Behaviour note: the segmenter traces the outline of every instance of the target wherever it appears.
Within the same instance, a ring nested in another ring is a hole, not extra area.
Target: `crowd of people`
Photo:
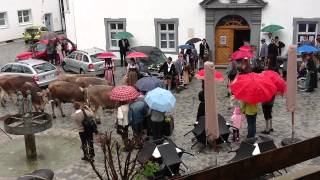
[[[48,60],[50,63],[55,65],[60,66],[63,60],[69,53],[69,46],[67,41],[63,39],[55,38],[56,39],[52,39],[48,40],[47,50]]]

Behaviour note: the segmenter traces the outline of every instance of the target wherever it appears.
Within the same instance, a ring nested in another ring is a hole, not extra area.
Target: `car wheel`
[[[24,41],[26,45],[27,44],[30,42],[27,40]]]
[[[61,66],[63,70],[63,71],[68,72],[70,71],[66,68],[66,63],[64,62],[62,62]]]
[[[84,69],[80,69],[80,74],[84,74],[86,73],[82,70]]]

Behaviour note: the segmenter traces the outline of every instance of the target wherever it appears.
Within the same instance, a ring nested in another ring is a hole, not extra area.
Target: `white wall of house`
[[[23,33],[26,27],[34,25],[44,25],[44,14],[48,13],[52,13],[52,26],[54,31],[59,31],[62,29],[61,26],[60,14],[59,5],[59,0],[1,0],[0,12],[6,12],[6,22],[7,22],[6,26],[0,26],[0,42],[14,39],[23,38],[22,32]],[[26,10],[31,9],[31,21],[27,23],[19,23],[18,18],[18,10]]]
[[[104,21],[104,18],[110,18],[114,19],[121,18],[126,18],[126,31],[131,32],[134,36],[134,38],[130,39],[131,46],[144,45],[156,46],[154,18],[159,18],[166,19],[175,18],[179,18],[178,35],[178,44],[184,44],[189,38],[196,37],[203,38],[205,34],[205,11],[199,6],[200,0],[160,0],[162,1],[148,0],[101,0],[81,1],[77,1],[69,0],[70,12],[66,14],[67,36],[74,41],[75,41],[80,49],[94,47],[106,49],[106,33]]]

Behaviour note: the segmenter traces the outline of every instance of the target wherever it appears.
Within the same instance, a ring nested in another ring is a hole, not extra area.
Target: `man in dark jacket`
[[[130,45],[128,39],[121,39],[120,41],[119,39],[118,45],[119,43],[120,53],[121,63],[121,67],[123,67],[123,61],[125,61],[125,67],[127,64],[125,60],[126,54],[128,52]]]
[[[160,68],[159,73],[162,72],[164,73],[164,77],[166,86],[166,90],[167,89],[171,90],[172,81],[176,75],[176,70],[175,66],[172,62],[172,58],[170,57],[168,57],[167,62],[164,63]]]
[[[268,68],[270,70],[272,70],[276,72],[280,72],[278,70],[277,64],[278,48],[275,43],[274,39],[272,39],[270,44],[268,46],[268,59],[269,57]]]
[[[280,41],[278,36],[276,36],[275,39],[275,45],[277,46],[278,50],[278,56],[281,56],[282,54],[282,48],[286,47],[285,46],[285,44],[281,41]]]
[[[199,55],[201,63],[202,66],[203,64],[203,63],[209,59],[209,48],[210,50],[208,43],[207,44],[206,39],[203,39],[201,45],[200,43],[200,48],[199,46],[200,50]]]
[[[140,138],[142,134],[144,120],[147,115],[148,111],[148,107],[143,98],[142,96],[141,98],[139,98],[134,102],[129,105],[129,110],[128,115],[129,121],[133,131],[135,138]]]

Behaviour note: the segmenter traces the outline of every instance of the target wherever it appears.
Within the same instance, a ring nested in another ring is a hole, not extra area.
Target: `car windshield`
[[[100,62],[101,61],[105,61],[103,59],[97,58],[97,55],[101,53],[97,53],[97,54],[90,55],[90,57],[92,61],[92,63]]]
[[[132,49],[134,49],[134,51],[142,52],[149,56],[147,57],[149,58],[141,58],[139,59],[141,63],[143,63],[145,66],[156,65],[164,63],[166,61],[166,57],[163,52],[159,49],[154,47],[137,47]]]
[[[37,73],[38,74],[39,74],[55,70],[56,68],[52,65],[49,63],[40,63],[42,64],[33,65],[32,67]]]
[[[25,30],[27,31],[26,32],[31,34],[32,33],[37,33],[38,29],[30,28]]]

